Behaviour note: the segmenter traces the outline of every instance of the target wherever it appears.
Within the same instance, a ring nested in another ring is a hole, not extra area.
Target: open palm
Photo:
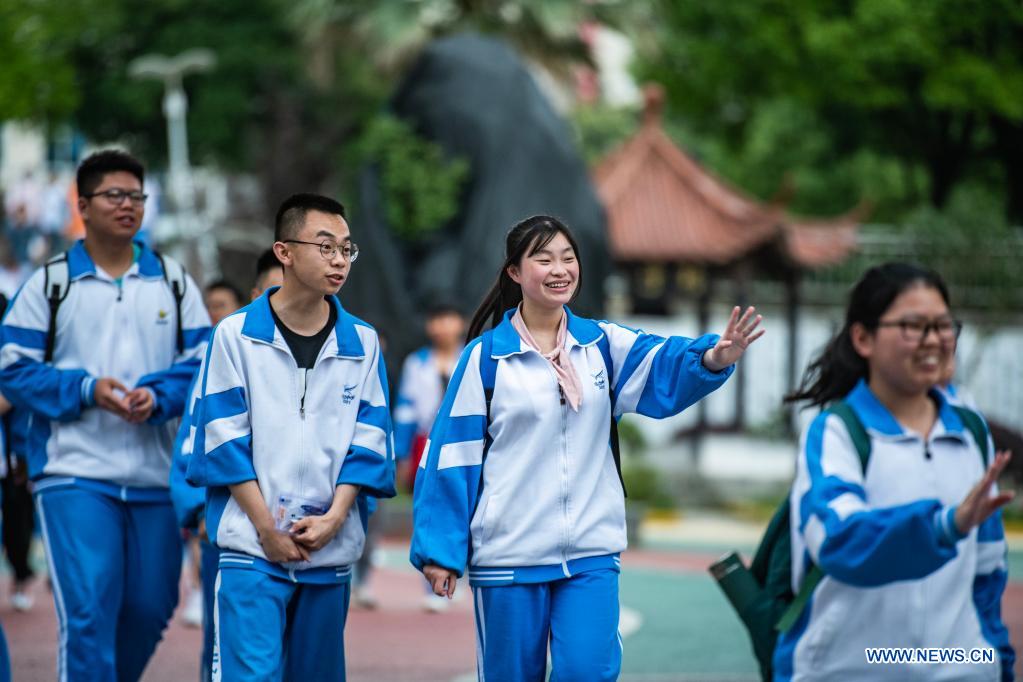
[[[764,334],[764,329],[757,331],[758,326],[762,320],[762,316],[755,313],[755,307],[749,306],[740,318],[740,306],[734,306],[726,328],[718,342],[704,357],[704,363],[711,371],[719,371],[737,362],[749,346]]]

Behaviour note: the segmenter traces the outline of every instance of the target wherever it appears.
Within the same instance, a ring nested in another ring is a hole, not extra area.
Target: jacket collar
[[[153,250],[140,240],[133,240],[134,247],[138,249],[138,258],[125,274],[127,275],[133,272],[137,264],[137,272],[140,277],[151,279],[164,277],[163,267],[159,257]],[[97,275],[97,269],[95,264],[84,245],[84,240],[78,240],[67,252],[69,279],[75,280],[88,275]]]
[[[517,308],[513,308],[505,312],[501,322],[493,329],[492,357],[496,359],[524,352],[530,350],[524,343],[518,333],[512,325],[511,319]],[[574,315],[566,305],[564,309],[567,316],[567,326],[566,345],[569,350],[574,346],[588,346],[598,341],[605,334],[595,321]]]
[[[886,436],[898,437],[908,435],[890,412],[871,391],[865,379],[861,379],[845,399],[862,423],[865,428]],[[944,428],[945,434],[958,434],[961,438],[965,428],[961,419],[941,391],[931,389],[929,394],[938,406],[938,417]]]
[[[246,313],[241,334],[248,338],[274,344],[275,336],[278,332],[271,311],[269,297],[281,287],[275,286],[266,290],[263,294],[244,309]],[[346,312],[337,297],[332,295],[327,299],[337,310],[337,318],[334,331],[337,344],[337,356],[343,358],[360,359],[365,357],[365,351],[356,328],[357,318]]]

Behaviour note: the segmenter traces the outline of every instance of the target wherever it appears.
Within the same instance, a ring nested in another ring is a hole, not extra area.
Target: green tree
[[[827,210],[863,196],[879,204],[881,219],[895,219],[924,199],[936,208],[945,208],[959,183],[989,177],[1007,198],[1019,191],[1009,184],[1007,151],[993,146],[1001,122],[1007,139],[1018,134],[1023,120],[1023,6],[1012,0],[751,0],[741,3],[679,3],[666,0],[658,4],[657,38],[641,59],[640,74],[666,84],[671,109],[698,138],[708,139],[709,158],[729,157],[735,165],[717,168],[733,179],[752,163],[765,164],[761,180],[741,179],[762,197],[774,193],[781,184],[780,173],[793,172],[799,208]]]
[[[97,0],[84,0],[68,3],[57,0],[35,0],[31,2],[0,2],[0,87],[0,120],[19,119],[39,121],[62,118],[76,109],[80,102],[76,81],[76,70],[69,56],[75,45],[96,41],[105,28],[113,24],[116,13]]]

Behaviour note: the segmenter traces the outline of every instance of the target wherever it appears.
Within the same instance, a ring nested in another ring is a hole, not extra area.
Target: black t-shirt
[[[289,347],[300,369],[311,369],[337,320],[337,313],[336,308],[328,299],[329,311],[328,320],[323,328],[317,334],[310,336],[300,335],[290,329],[282,322],[271,304],[270,308],[275,323]]]

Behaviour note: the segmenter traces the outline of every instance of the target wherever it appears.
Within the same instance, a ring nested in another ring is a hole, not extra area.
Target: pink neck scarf
[[[567,314],[563,313],[556,338],[555,349],[545,355],[530,333],[522,317],[520,306],[514,314],[511,320],[512,325],[527,346],[535,350],[551,363],[562,391],[572,409],[578,412],[581,401],[581,388],[577,373],[569,357],[569,353],[565,346],[567,331]]]

